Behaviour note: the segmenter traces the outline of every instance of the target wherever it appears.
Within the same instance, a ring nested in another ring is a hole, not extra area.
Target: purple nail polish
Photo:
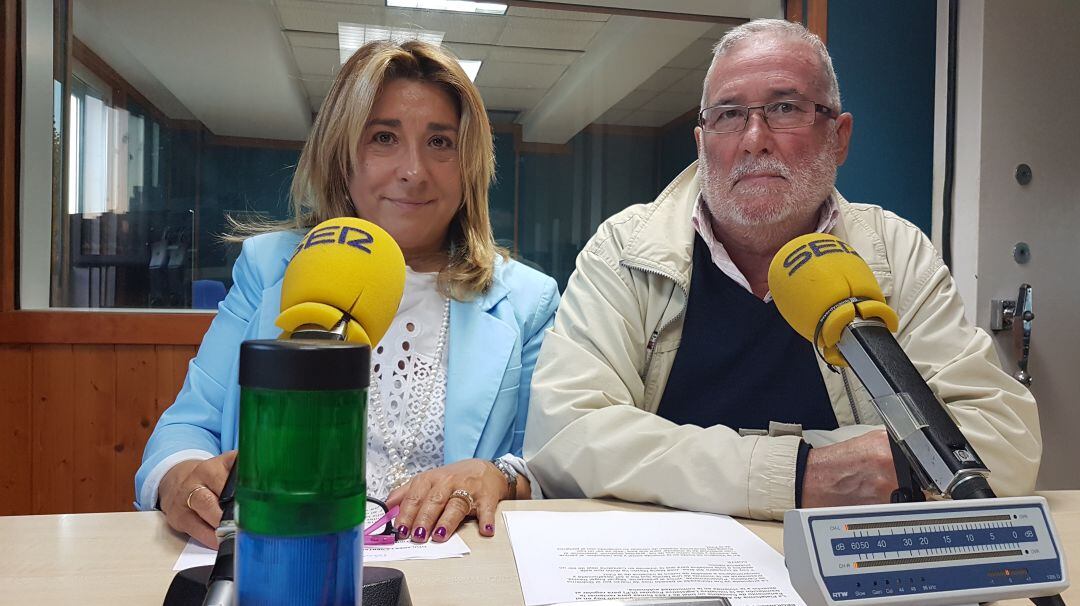
[[[446,529],[445,528],[440,526],[435,530],[433,534],[441,539],[445,537],[447,533]]]
[[[398,537],[402,539],[409,537],[409,529],[406,525],[402,525],[398,527],[397,532]]]
[[[494,533],[494,527],[492,524],[488,524],[486,525],[485,526],[485,531],[489,533]]]
[[[422,527],[417,527],[414,531],[413,536],[415,540],[422,541],[426,538],[426,530]]]

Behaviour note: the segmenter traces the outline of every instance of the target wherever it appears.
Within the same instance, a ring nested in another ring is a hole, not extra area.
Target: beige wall
[[[958,126],[953,246],[953,269],[970,315],[982,328],[989,328],[991,298],[1015,298],[1021,282],[1034,285],[1035,314],[1029,370],[1034,378],[1032,390],[1038,400],[1045,448],[1038,486],[1043,489],[1080,487],[1080,441],[1075,433],[1080,427],[1080,323],[1073,312],[1080,304],[1080,267],[1075,250],[1080,238],[1080,112],[1066,109],[1080,100],[1080,3],[1051,0],[1012,2],[1005,0],[964,0],[960,5],[957,96]],[[1016,350],[1008,334],[996,338],[1003,364],[1009,373],[1016,371]],[[1012,260],[1013,246],[1021,241],[1031,244],[1032,260],[1023,266]],[[1035,176],[1028,186],[1020,186],[1013,177],[1017,164],[1029,163]],[[939,46],[939,61],[944,61],[944,49]]]

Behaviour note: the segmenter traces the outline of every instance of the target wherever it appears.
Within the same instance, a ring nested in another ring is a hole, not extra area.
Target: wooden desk
[[[0,517],[0,604],[37,605],[160,605],[174,573],[170,571],[186,540],[168,529],[160,513],[125,513]],[[495,538],[480,538],[475,522],[468,523],[461,532],[473,552],[465,558],[394,563],[394,567],[405,571],[415,606],[456,606],[467,604],[515,605],[523,603],[512,551],[500,517]],[[1047,498],[1068,557],[1069,572],[1074,585],[1064,596],[1072,606],[1080,604],[1080,491],[1057,491],[1041,493]],[[592,511],[655,511],[661,508],[646,505],[590,500],[506,501],[501,510]],[[782,550],[782,526],[778,523],[747,520],[744,524],[777,550]],[[1018,600],[1000,603],[1019,606],[1030,603]]]

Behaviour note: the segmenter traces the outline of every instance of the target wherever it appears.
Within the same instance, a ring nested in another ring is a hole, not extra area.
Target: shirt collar
[[[721,242],[717,240],[713,231],[708,207],[703,197],[699,194],[694,209],[691,221],[695,230],[705,243],[708,249],[713,263],[731,279],[748,291],[752,293],[752,289],[747,279],[735,264]],[[830,194],[821,206],[818,223],[815,233],[823,233],[830,232],[838,223],[840,216],[840,208],[834,197]],[[771,293],[767,293],[764,302],[772,301]]]

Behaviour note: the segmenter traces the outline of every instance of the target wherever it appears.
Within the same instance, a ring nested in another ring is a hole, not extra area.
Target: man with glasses
[[[779,518],[789,508],[887,502],[897,483],[888,439],[866,391],[849,371],[833,372],[780,316],[768,293],[767,272],[775,252],[793,237],[826,231],[848,242],[870,264],[889,304],[900,314],[898,340],[992,472],[989,482],[1000,496],[1031,492],[1042,452],[1037,413],[1031,393],[1000,369],[989,335],[967,322],[953,280],[928,239],[913,225],[877,206],[849,203],[834,188],[837,167],[846,159],[853,117],[842,112],[836,77],[825,45],[799,24],[761,19],[732,29],[717,45],[705,82],[696,137],[699,160],[675,179],[652,204],[632,206],[606,221],[582,251],[536,365],[524,453],[545,497],[610,497],[755,518]]]

